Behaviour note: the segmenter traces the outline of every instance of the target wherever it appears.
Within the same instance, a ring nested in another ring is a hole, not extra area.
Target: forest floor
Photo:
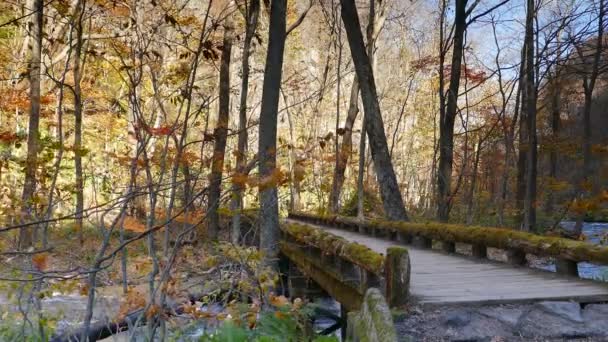
[[[256,249],[238,247],[225,243],[207,243],[195,245],[186,244],[179,248],[168,279],[162,289],[167,295],[167,306],[189,305],[196,299],[197,307],[213,305],[228,308],[228,302],[234,299],[254,297],[261,287],[260,276],[270,278],[270,276],[256,273],[255,266],[260,257]],[[98,251],[103,241],[101,234],[90,228],[84,234],[87,238],[81,243],[73,230],[56,231],[50,242],[51,250],[31,257],[0,256],[0,278],[16,278],[28,276],[22,270],[32,264],[36,270],[52,274],[56,271],[72,270],[63,274],[66,278],[46,279],[36,294],[41,300],[42,310],[50,329],[59,334],[80,326],[84,318],[88,294],[87,277],[83,272],[93,265]],[[126,267],[127,289],[125,293],[122,264],[120,252],[97,276],[96,301],[93,320],[119,320],[127,314],[143,307],[149,302],[150,273],[154,265],[148,253],[148,242],[146,238],[131,244],[126,248],[127,260]],[[0,281],[0,323],[19,320],[18,300],[22,282]],[[227,314],[217,309],[212,312],[192,311],[190,320],[179,319],[171,320],[177,327],[201,318],[213,321]],[[0,237],[1,250],[14,250],[3,246],[13,246],[14,240],[7,234]],[[108,252],[119,246],[119,237],[111,237]],[[162,249],[162,230],[154,241],[158,249]],[[158,251],[160,267],[166,266],[166,259]],[[157,284],[160,276],[156,276]]]

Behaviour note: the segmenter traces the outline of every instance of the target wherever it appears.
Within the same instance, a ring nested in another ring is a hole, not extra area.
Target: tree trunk
[[[468,225],[472,224],[473,220],[474,212],[474,199],[477,180],[477,175],[479,166],[481,150],[483,141],[481,137],[480,137],[478,142],[476,146],[475,157],[473,167],[472,176],[469,192],[467,198],[467,205],[466,224]]]
[[[517,216],[519,221],[523,221],[524,202],[526,187],[526,172],[527,152],[528,122],[527,113],[524,108],[527,100],[526,93],[525,77],[526,55],[526,42],[524,41],[521,54],[521,58],[519,80],[519,87],[521,92],[516,100],[516,110],[519,109],[521,114],[519,122],[519,135],[517,169],[516,192],[516,208],[518,212]]]
[[[341,103],[340,105],[341,91],[341,74],[342,52],[343,48],[342,41],[342,32],[340,22],[337,23],[337,33],[338,37],[336,45],[337,45],[336,49],[338,52],[337,68],[336,72],[337,74],[336,97],[336,111],[335,134],[335,160],[334,175],[332,183],[332,189],[329,198],[329,204],[330,212],[334,214],[338,212],[340,204],[340,192],[338,189],[338,184],[336,181],[338,177],[338,172],[342,159],[340,155],[341,150],[340,149],[339,139],[340,135],[338,135],[340,119],[340,111]]]
[[[34,12],[31,23],[32,49],[29,65],[30,87],[30,113],[28,131],[26,164],[25,169],[25,178],[22,196],[22,215],[25,220],[32,220],[34,215],[34,206],[33,201],[36,188],[36,173],[38,165],[39,133],[40,99],[42,39],[43,31],[43,13],[44,7],[43,0],[34,0]],[[25,227],[20,230],[19,243],[19,249],[25,249],[29,247],[33,244],[33,227]]]
[[[467,0],[456,0],[454,37],[450,81],[448,92],[445,114],[440,116],[440,151],[437,181],[438,219],[443,222],[448,222],[451,203],[451,181],[454,147],[454,125],[457,112],[457,104],[461,71],[461,67],[464,45],[464,35],[466,28],[466,8]]]
[[[584,76],[583,83],[585,97],[583,113],[583,142],[582,146],[583,154],[583,168],[582,179],[579,186],[580,190],[580,198],[583,200],[589,197],[593,186],[590,179],[593,172],[591,162],[592,155],[591,150],[592,140],[591,117],[592,102],[595,85],[600,71],[600,64],[603,47],[604,33],[604,27],[605,5],[604,0],[600,0],[599,5],[597,40],[596,48],[593,57],[592,69],[589,76]],[[577,218],[575,227],[575,231],[579,236],[582,232],[585,213],[581,213]],[[580,58],[584,61],[584,53],[577,47]]]
[[[383,202],[385,213],[390,220],[408,220],[390,157],[375,85],[372,67],[368,55],[365,51],[365,46],[361,32],[357,11],[354,0],[341,0],[341,15],[348,38],[353,61],[360,84],[362,98],[364,106],[366,130],[370,143],[371,152]]]
[[[229,119],[230,101],[230,71],[231,55],[233,36],[233,25],[231,16],[230,15],[225,18],[224,28],[223,45],[220,69],[219,88],[219,99],[218,118],[214,132],[214,149],[212,163],[212,168],[209,180],[209,198],[207,215],[208,221],[208,237],[213,240],[217,239],[219,230],[219,215],[218,210],[221,199],[221,187],[227,137]]]
[[[252,40],[254,36],[259,15],[259,0],[252,0],[247,8],[246,19],[247,20],[242,59],[242,72],[241,89],[239,109],[239,128],[236,161],[236,171],[239,175],[243,175],[243,170],[246,163],[246,158],[248,138],[247,125],[247,101],[249,86],[249,81],[250,67],[249,60]],[[243,196],[244,186],[242,179],[233,183],[233,191],[231,205],[231,210],[233,214],[231,238],[233,243],[238,244],[238,240],[241,234],[240,228],[241,224],[241,211],[243,208]]]
[[[82,77],[81,72],[81,62],[83,39],[83,19],[85,8],[85,0],[78,1],[75,17],[75,23],[76,36],[73,71],[74,85],[74,113],[75,117],[74,136],[74,153],[76,200],[76,226],[78,235],[81,245],[84,241],[83,228],[84,192],[84,186],[82,164],[83,147],[82,146],[82,108],[81,81]]]
[[[264,253],[265,263],[273,267],[278,267],[277,263],[279,234],[277,180],[276,163],[277,121],[278,114],[279,96],[282,74],[286,33],[286,18],[287,0],[273,0],[271,4],[270,15],[268,48],[265,66],[259,127],[259,144],[258,148],[260,183],[259,188],[260,212],[260,249]]]
[[[524,203],[524,220],[522,228],[526,231],[531,231],[535,229],[536,223],[536,209],[537,185],[536,181],[537,173],[537,143],[536,120],[536,96],[534,60],[534,32],[535,0],[527,0],[527,7],[526,32],[525,36],[526,44],[525,98],[525,112],[527,113],[528,145],[526,179],[526,189]]]
[[[549,176],[552,180],[556,180],[557,176],[557,162],[558,158],[557,151],[557,146],[559,138],[560,125],[561,97],[561,85],[559,71],[560,66],[556,66],[551,97],[551,117],[550,124],[551,128],[552,146],[550,150],[549,163]],[[549,215],[553,214],[555,198],[553,192],[548,190],[545,208],[545,213]]]
[[[330,208],[333,210],[335,206],[335,212],[337,212],[339,208],[338,202],[341,195],[345,179],[345,172],[350,156],[352,153],[352,130],[359,111],[358,105],[359,97],[359,90],[358,81],[355,75],[352,83],[347,116],[345,120],[344,133],[342,137],[342,143],[337,158],[338,158],[332,186],[332,193],[330,197]]]

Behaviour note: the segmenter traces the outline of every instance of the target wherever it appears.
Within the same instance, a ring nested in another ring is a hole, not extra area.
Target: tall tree
[[[342,141],[337,158],[337,162],[332,183],[332,191],[329,205],[331,212],[337,212],[339,208],[339,203],[345,179],[345,173],[348,161],[352,153],[352,136],[354,123],[359,112],[359,84],[356,74],[352,81],[349,99],[349,105],[343,130]],[[375,43],[381,29],[385,20],[386,10],[386,1],[379,1],[380,10],[376,12],[376,0],[370,0],[370,7],[366,32],[367,44],[367,50],[373,70],[374,66]],[[365,151],[365,139],[360,141],[360,153],[362,155],[361,151]],[[360,171],[364,170],[364,164],[361,164]],[[362,184],[363,175],[360,173],[361,182],[357,182]],[[361,135],[365,137],[365,133],[362,129]]]
[[[81,81],[82,77],[81,70],[81,61],[83,45],[83,20],[85,9],[85,0],[79,0],[76,9],[73,20],[76,34],[73,69],[74,87],[74,114],[75,118],[74,129],[74,158],[76,185],[76,225],[80,242],[84,243],[83,226],[84,194],[84,187],[82,161],[83,150],[82,145],[82,102]]]
[[[219,99],[218,118],[214,132],[214,148],[211,172],[209,180],[209,198],[207,215],[208,219],[208,236],[212,239],[217,239],[219,228],[219,215],[218,210],[221,199],[221,187],[226,145],[229,120],[230,102],[230,73],[231,55],[234,31],[232,20],[232,16],[228,15],[225,20],[224,24],[223,45],[220,67],[219,84]]]
[[[248,7],[246,1],[245,12],[246,25],[245,30],[245,37],[243,45],[241,90],[239,108],[239,127],[236,160],[236,171],[238,175],[243,175],[245,170],[247,147],[248,138],[247,127],[247,101],[249,86],[250,65],[249,60],[251,49],[251,45],[257,26],[260,8],[260,4],[259,0],[250,0]],[[237,244],[240,235],[241,217],[241,211],[243,207],[243,194],[244,186],[242,180],[237,180],[233,185],[233,191],[231,205],[231,210],[233,211],[232,228],[232,242]]]
[[[467,10],[466,11],[467,0],[456,0],[454,31],[452,61],[451,66],[450,79],[445,110],[440,111],[439,163],[437,177],[437,192],[438,210],[437,215],[439,220],[443,222],[448,222],[451,203],[451,179],[453,162],[454,146],[454,126],[457,113],[457,104],[461,73],[462,58],[464,49],[464,36],[466,28],[466,24]]]
[[[25,171],[25,178],[22,195],[22,215],[26,220],[31,220],[34,215],[34,196],[36,189],[36,173],[38,165],[39,133],[41,84],[41,66],[44,6],[43,0],[33,0],[33,13],[30,27],[31,31],[32,50],[29,62],[30,94],[30,109],[27,144],[27,153]],[[33,231],[31,227],[25,227],[20,230],[19,245],[20,250],[26,248],[33,244]]]
[[[582,65],[586,65],[586,53],[592,52],[591,70],[584,70],[582,73],[582,82],[584,93],[584,103],[582,120],[583,120],[582,146],[583,154],[583,170],[580,185],[580,198],[588,197],[588,189],[592,188],[591,182],[590,178],[593,172],[591,162],[591,147],[592,141],[591,114],[593,95],[597,79],[601,71],[601,64],[604,36],[605,0],[599,0],[599,7],[597,31],[596,45],[594,50],[590,51],[590,49],[580,44],[575,44]],[[580,235],[583,226],[584,212],[578,216],[575,227],[575,231]]]
[[[259,187],[260,214],[259,218],[260,224],[260,247],[265,256],[266,263],[275,266],[278,252],[279,227],[278,216],[278,196],[277,191],[278,171],[276,165],[277,121],[279,100],[286,34],[286,20],[287,0],[272,0],[270,11],[269,36],[263,84],[262,99],[259,126],[259,142],[258,149],[260,182]]]
[[[341,15],[347,35],[352,56],[360,86],[365,115],[365,123],[373,160],[386,216],[391,220],[409,220],[402,199],[390,156],[377,94],[373,72],[369,57],[366,52],[356,7],[354,0],[341,0]]]
[[[535,62],[534,25],[536,13],[535,4],[535,0],[527,0],[525,39],[525,66],[524,79],[525,85],[523,89],[525,101],[521,101],[524,108],[525,116],[527,120],[527,133],[528,137],[527,144],[526,181],[526,188],[524,202],[524,219],[522,229],[528,231],[535,229],[536,222],[537,172],[537,157],[536,106],[537,100],[535,78]]]

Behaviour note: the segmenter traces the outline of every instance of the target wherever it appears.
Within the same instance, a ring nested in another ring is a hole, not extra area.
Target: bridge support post
[[[396,240],[399,242],[407,244],[410,244],[412,240],[411,236],[405,233],[401,232],[397,232],[396,235]]]
[[[510,264],[515,265],[524,265],[526,262],[526,254],[524,251],[516,249],[509,249],[511,250],[507,250],[507,260]]]
[[[475,258],[481,258],[479,259],[487,258],[487,247],[484,245],[474,245],[476,244],[472,245],[472,256]]]
[[[455,253],[455,244],[454,242],[446,241],[442,241],[441,244],[441,248],[444,252],[449,253]]]
[[[409,295],[410,270],[411,268],[409,256],[406,248],[394,246],[395,247],[388,247],[385,262],[385,295],[390,307],[400,307],[406,305],[408,301]]]
[[[426,238],[428,237],[419,236],[415,236],[412,240],[412,244],[417,247],[422,248],[431,248],[432,246],[432,239]]]
[[[556,268],[556,272],[561,274],[573,276],[579,277],[578,269],[578,265],[577,262],[571,260],[563,259],[557,259],[555,260]]]

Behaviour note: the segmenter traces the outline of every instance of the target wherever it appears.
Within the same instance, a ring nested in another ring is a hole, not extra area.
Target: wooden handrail
[[[425,243],[428,248],[432,239],[447,244],[446,250],[453,251],[453,243],[465,243],[473,246],[473,254],[480,257],[486,257],[485,247],[492,247],[509,251],[508,255],[518,262],[521,262],[526,253],[544,257],[553,257],[557,259],[557,271],[576,275],[575,263],[584,261],[600,264],[608,265],[608,248],[579,241],[559,237],[543,236],[525,232],[503,228],[497,228],[438,223],[422,223],[375,220],[368,220],[360,221],[356,219],[338,216],[322,216],[299,212],[289,214],[290,218],[297,219],[307,222],[376,233],[389,234],[402,234],[405,241],[414,238],[421,238],[429,240]]]
[[[317,255],[317,268],[324,269],[324,273],[328,273],[329,269],[333,268],[336,274],[334,278],[338,281],[356,278],[358,283],[357,290],[362,296],[369,287],[377,287],[381,288],[391,306],[395,307],[405,305],[408,299],[410,272],[410,263],[407,249],[403,247],[392,247],[388,249],[385,256],[370,249],[363,245],[349,241],[341,237],[307,225],[291,223],[282,223],[280,227],[283,235],[281,249],[292,255],[298,254],[293,250],[296,244],[302,248],[310,251],[310,247],[318,251],[311,255]],[[297,263],[304,260],[293,260]],[[328,255],[331,259],[327,259]]]

